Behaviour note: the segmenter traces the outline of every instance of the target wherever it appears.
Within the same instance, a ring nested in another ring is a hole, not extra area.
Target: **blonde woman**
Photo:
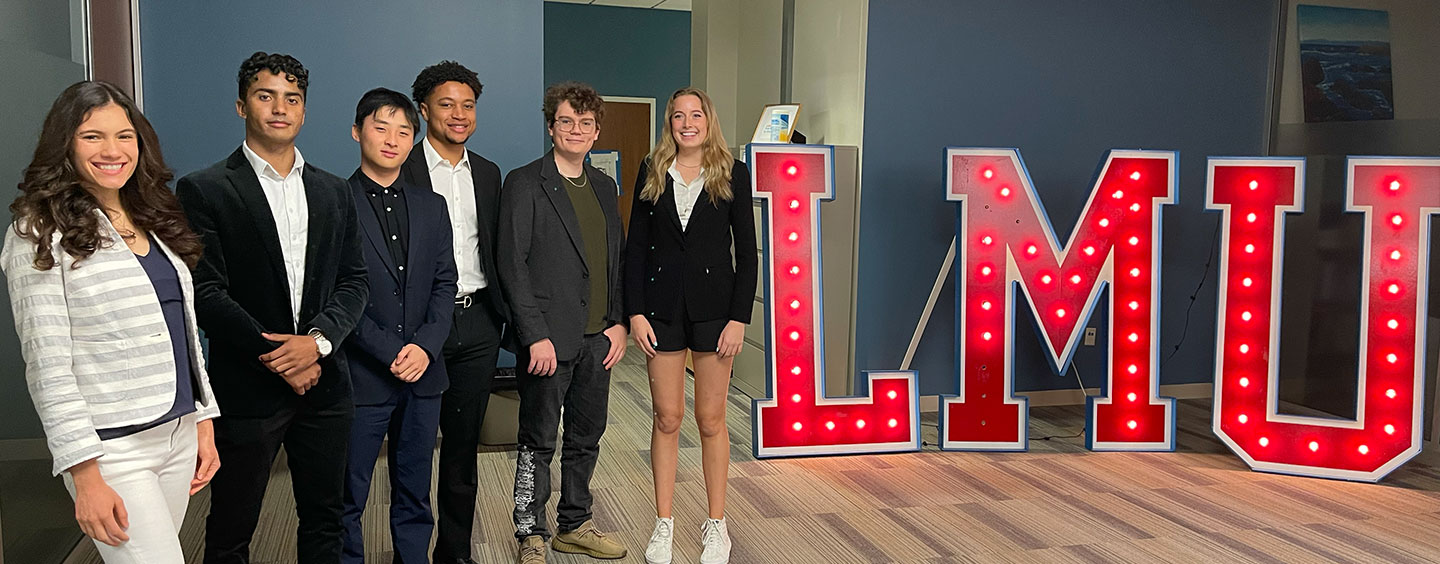
[[[701,90],[686,87],[670,96],[661,138],[639,170],[632,208],[626,254],[625,305],[635,343],[646,354],[653,404],[651,459],[654,478],[657,520],[646,553],[647,563],[669,564],[673,534],[672,506],[678,455],[678,433],[684,414],[686,353],[692,356],[695,375],[695,417],[701,437],[702,465],[710,515],[702,527],[702,564],[727,563],[731,544],[723,514],[730,447],[725,412],[731,365],[742,344],[745,325],[749,323],[757,279],[757,262],[750,179],[744,164],[731,158],[710,98]]]

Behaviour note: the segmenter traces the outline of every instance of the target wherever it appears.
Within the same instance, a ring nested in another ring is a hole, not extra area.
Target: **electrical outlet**
[[[1088,346],[1094,346],[1096,342],[1097,329],[1093,327],[1088,327],[1085,329],[1083,345]]]

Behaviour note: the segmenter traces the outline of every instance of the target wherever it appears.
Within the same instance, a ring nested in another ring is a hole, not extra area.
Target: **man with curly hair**
[[[622,313],[621,254],[624,242],[614,180],[584,161],[599,134],[605,104],[589,85],[569,81],[549,87],[545,93],[543,111],[554,148],[541,158],[509,173],[502,188],[498,253],[501,285],[511,306],[518,345],[517,368],[521,405],[513,516],[520,545],[517,560],[520,564],[544,564],[548,531],[546,506],[550,493],[550,469],[562,416],[564,432],[561,460],[561,494],[557,514],[558,533],[551,544],[556,551],[613,559],[625,557],[626,548],[597,529],[592,520],[590,485],[607,419],[610,370],[625,354],[627,331]]]
[[[483,88],[475,72],[456,62],[444,61],[421,70],[413,84],[413,98],[426,125],[426,133],[402,167],[402,178],[407,185],[439,194],[447,203],[458,282],[451,325],[442,353],[451,384],[441,397],[441,443],[438,467],[437,504],[438,535],[433,554],[434,563],[470,563],[470,547],[478,483],[476,451],[495,373],[502,327],[509,312],[496,280],[495,247],[500,184],[500,169],[492,162],[467,149],[465,144],[475,131],[477,100]]]
[[[179,180],[175,191],[192,227],[201,238],[205,249],[194,271],[198,323],[209,338],[210,372],[215,393],[226,409],[215,425],[215,442],[223,463],[212,484],[211,510],[206,523],[205,563],[214,564],[247,563],[273,460],[282,446],[286,449],[298,517],[297,558],[304,563],[332,563],[340,561],[342,500],[348,436],[353,415],[350,373],[341,344],[355,327],[368,300],[368,286],[353,200],[347,182],[306,162],[294,142],[304,122],[308,71],[292,56],[257,52],[240,65],[236,111],[245,123],[245,141],[227,159]]]

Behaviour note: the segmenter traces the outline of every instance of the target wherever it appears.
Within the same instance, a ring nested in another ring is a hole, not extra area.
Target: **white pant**
[[[122,499],[129,518],[128,541],[115,547],[94,540],[102,559],[109,564],[185,564],[178,536],[187,509],[190,482],[195,472],[197,449],[197,425],[194,413],[179,419],[133,435],[103,441],[104,454],[98,460],[98,467],[104,480]],[[67,472],[61,475],[73,499],[75,492],[73,478]]]

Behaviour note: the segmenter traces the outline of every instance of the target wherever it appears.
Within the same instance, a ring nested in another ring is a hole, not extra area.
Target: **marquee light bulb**
[[[898,426],[898,422],[896,419],[892,418],[890,419],[889,419],[887,423],[890,428],[894,428]]]
[[[1244,248],[1245,252],[1248,253],[1254,253],[1256,247],[1252,244],[1246,244]]]
[[[1249,383],[1250,383],[1248,377],[1241,377],[1238,382],[1241,387],[1248,387]]]
[[[1247,214],[1246,219],[1247,222],[1252,223],[1256,222],[1258,218],[1257,214],[1252,212]]]
[[[800,273],[800,267],[798,266],[793,266],[789,269],[789,273],[793,276],[794,275],[799,275]]]
[[[1240,353],[1245,354],[1249,353],[1249,348],[1248,344],[1241,344],[1238,349]]]
[[[987,235],[982,238],[981,242],[986,245],[989,245],[993,243],[993,239],[992,237]]]
[[[989,179],[994,178],[994,171],[988,168],[983,170],[982,174],[984,178]]]
[[[1387,323],[1387,327],[1393,330],[1398,329],[1399,325],[1398,320],[1394,319],[1390,319]]]
[[[1397,394],[1396,390],[1392,388],[1393,389],[1387,389],[1386,393],[1385,394],[1388,398],[1392,399],[1396,398]]]
[[[1117,190],[1111,195],[1115,199],[1122,199],[1124,196],[1124,192],[1121,190]]]
[[[792,199],[789,205],[791,210],[796,210],[800,207],[801,203],[798,199]]]
[[[1010,187],[1002,187],[999,192],[1001,197],[1009,197],[1011,193]]]
[[[1136,401],[1138,397],[1136,393],[1132,392],[1131,392],[1127,394],[1127,400],[1132,402]]]
[[[802,423],[797,421],[793,423],[792,427],[794,431],[798,431],[802,430],[803,426]]]
[[[1368,454],[1369,450],[1368,446],[1363,444],[1358,447],[1358,451],[1361,455],[1365,455]]]
[[[1108,227],[1109,223],[1109,222],[1108,218],[1101,218],[1098,222],[1099,227]]]
[[[992,333],[987,331],[981,334],[982,339],[986,341],[988,341],[992,339]]]
[[[1402,254],[1400,250],[1393,250],[1390,254],[1390,258],[1393,260],[1399,260],[1402,258]]]
[[[981,306],[982,310],[987,310],[985,311],[991,310],[992,306],[991,302],[987,301],[982,301]]]
[[[799,300],[798,299],[796,300],[792,300],[790,303],[790,308],[793,310],[797,310],[800,308],[801,304]]]
[[[1391,222],[1393,225],[1398,227],[1402,225],[1403,219],[1400,214],[1394,214],[1391,218]]]
[[[1132,364],[1127,367],[1127,371],[1128,373],[1133,375],[1138,373],[1138,366],[1134,364]]]
[[[802,370],[800,366],[796,365],[797,366],[792,367],[791,372],[792,374],[797,376],[801,374]]]
[[[1140,240],[1139,240],[1138,236],[1132,236],[1128,239],[1128,243],[1133,246],[1138,245]]]
[[[1269,442],[1268,438],[1264,437],[1261,437],[1258,442],[1261,447],[1265,447],[1268,446]]]
[[[1139,203],[1134,203],[1129,207],[1130,211],[1134,212],[1138,212],[1142,209]]]
[[[1074,284],[1079,284],[1083,281],[1082,277],[1077,274],[1078,275],[1072,275],[1070,279],[1070,281]]]
[[[835,426],[834,422],[832,421],[827,421],[825,424],[826,429],[829,430],[834,430]]]
[[[1392,180],[1389,185],[1389,189],[1392,191],[1398,191],[1401,186],[1400,182],[1397,180]]]
[[[1248,415],[1242,413],[1242,414],[1239,415],[1237,419],[1238,419],[1239,423],[1244,424],[1248,422]]]
[[[887,397],[892,400],[897,398],[898,397],[898,393],[896,391],[892,390],[888,392]]]
[[[991,274],[992,270],[992,268],[988,266],[983,266],[980,270],[980,274],[987,276]]]
[[[1027,246],[1026,251],[1027,255],[1037,255],[1038,249],[1034,244]]]
[[[787,174],[792,177],[798,174],[798,167],[794,165],[790,165],[786,170]]]
[[[1142,174],[1138,171],[1134,171],[1130,176],[1131,180],[1136,181],[1140,180]]]
[[[799,236],[798,232],[796,232],[792,231],[787,237],[789,241],[794,242],[798,241]]]
[[[793,394],[791,398],[793,402],[798,403],[802,401],[802,397],[801,395],[797,393],[798,394]]]
[[[1137,333],[1133,333],[1133,332],[1127,336],[1128,340],[1132,343],[1138,342],[1139,337]]]
[[[1088,256],[1093,256],[1095,252],[1095,248],[1092,246],[1088,246],[1083,249],[1083,252]]]
[[[1254,180],[1250,181],[1248,186],[1250,190],[1254,190],[1258,189],[1259,185],[1258,181]]]
[[[1047,285],[1051,283],[1053,279],[1050,275],[1046,274],[1041,276],[1040,280],[1043,284],[1047,284]]]
[[[1252,316],[1251,312],[1247,311],[1243,311],[1241,315],[1242,320],[1247,322],[1251,320],[1253,316]]]
[[[1127,423],[1127,427],[1132,430],[1137,429],[1138,425],[1137,421],[1133,420],[1129,420]]]
[[[866,424],[865,419],[861,419],[856,421],[856,425],[857,429],[861,429],[865,428]]]
[[[1141,276],[1141,271],[1137,266],[1136,268],[1132,268],[1130,271],[1130,275],[1133,277],[1137,277]]]
[[[789,336],[792,341],[796,341],[800,340],[801,334],[797,331],[790,331]]]
[[[1138,301],[1133,301],[1129,302],[1128,307],[1132,310],[1138,310],[1140,306],[1140,305]]]
[[[1387,288],[1388,292],[1393,295],[1400,293],[1400,288],[1398,284],[1391,283]]]
[[[1248,277],[1244,277],[1241,282],[1244,287],[1250,287],[1254,284],[1252,278]]]
[[[1398,356],[1394,353],[1390,353],[1385,356],[1388,363],[1395,364],[1398,360]]]
[[[1313,452],[1318,452],[1320,446],[1317,441],[1310,441],[1308,445],[1309,450]]]
[[[1060,308],[1055,310],[1055,314],[1057,318],[1064,318],[1066,315],[1066,310],[1062,308]]]
[[[1383,429],[1386,434],[1394,435],[1395,430],[1395,426],[1392,424],[1386,424]]]

